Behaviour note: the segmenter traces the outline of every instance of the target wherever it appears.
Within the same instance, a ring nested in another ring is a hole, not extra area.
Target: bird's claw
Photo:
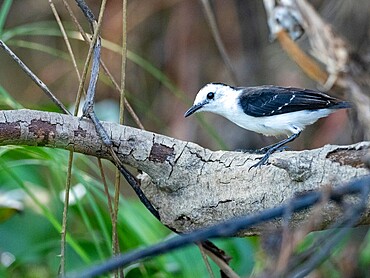
[[[248,170],[249,172],[252,168],[259,167],[260,167],[264,165],[268,164],[268,160],[270,156],[272,153],[284,151],[285,150],[290,148],[286,146],[282,146],[277,148],[276,149],[272,147],[272,148],[267,147],[259,149],[258,151],[264,152],[265,154],[257,163],[251,166]]]
[[[264,147],[260,149],[257,150],[258,153],[265,154],[273,149],[275,150],[272,152],[279,152],[284,151],[290,149],[288,146],[282,146],[276,149],[274,149],[274,145],[269,146],[265,147]]]
[[[259,167],[260,168],[262,166],[267,164],[268,162],[269,156],[270,158],[270,153],[266,153],[259,161],[250,167],[249,166],[248,172],[253,168]]]

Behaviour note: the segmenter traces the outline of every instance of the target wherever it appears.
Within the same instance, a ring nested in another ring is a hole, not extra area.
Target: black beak
[[[201,103],[194,105],[185,112],[184,117],[187,117],[191,115],[201,108],[202,106],[203,108],[204,103]]]

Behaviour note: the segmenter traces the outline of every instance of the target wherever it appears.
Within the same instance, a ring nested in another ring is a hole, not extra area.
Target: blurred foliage
[[[67,155],[65,151],[50,149],[44,149],[29,147],[1,147],[0,176],[1,191],[6,192],[17,191],[19,200],[24,204],[24,211],[0,224],[0,257],[11,255],[15,260],[7,267],[5,258],[0,261],[0,276],[25,277],[55,276],[58,270],[60,246],[60,225],[63,206],[60,195],[64,187],[67,166]],[[71,203],[71,207],[68,217],[70,235],[67,240],[68,244],[67,257],[67,270],[80,269],[95,262],[100,261],[111,256],[111,225],[105,197],[101,183],[97,177],[98,167],[88,158],[82,155],[76,155],[73,171],[73,184],[82,184],[86,189],[86,195],[76,203]],[[140,247],[144,247],[163,240],[173,234],[153,217],[138,201],[127,198],[122,198],[120,207],[118,221],[118,229],[121,247],[123,252]],[[145,263],[140,263],[130,266],[126,271],[128,277],[158,277],[169,277],[173,276],[190,277],[197,275],[205,276],[207,272],[197,247],[193,246],[155,258]],[[253,253],[256,247],[254,239],[227,239],[219,242],[219,246],[225,248],[234,259],[232,263],[241,274],[249,274],[253,267]]]
[[[275,140],[239,128],[221,117],[213,115],[201,115],[202,122],[197,122],[197,118],[184,119],[183,114],[189,106],[200,87],[208,82],[217,82],[232,83],[213,39],[202,9],[201,1],[195,0],[186,1],[176,0],[135,0],[128,3],[128,58],[126,80],[127,96],[147,129],[184,140],[196,142],[207,148],[216,149],[245,149],[265,146]],[[220,33],[236,72],[238,84],[242,86],[268,84],[314,88],[316,87],[287,56],[277,43],[270,43],[263,4],[260,0],[211,1],[219,27]],[[64,103],[73,103],[78,85],[78,80],[69,60],[64,43],[47,1],[39,0],[8,1],[3,1],[1,22],[4,27],[0,32],[4,41],[13,48],[16,53],[52,90]],[[336,29],[351,37],[351,42],[356,48],[366,51],[369,45],[369,36],[362,35],[369,27],[366,10],[363,6],[368,0],[360,0],[353,4],[347,0],[315,0],[317,7],[327,20],[336,23]],[[0,83],[22,105],[29,108],[43,107],[49,105],[49,101],[6,55],[0,55],[1,70]],[[291,146],[295,149],[321,146],[326,143],[341,144],[351,143],[351,138],[347,131],[345,115],[341,117],[337,115],[324,120],[306,130],[303,136]],[[116,47],[121,43],[120,1],[109,1],[107,7],[102,29],[102,35],[105,41],[102,57],[115,77],[119,80],[120,58]],[[87,47],[79,38],[68,14],[61,3],[55,3],[68,33],[80,70],[87,52]],[[97,89],[97,100],[110,99],[117,102],[119,97],[103,73]],[[83,25],[88,30],[87,24],[73,1],[68,1]],[[100,1],[88,1],[97,15]],[[126,124],[135,125],[130,116],[126,114]],[[204,126],[204,117],[213,124]],[[7,76],[18,76],[16,82]],[[299,43],[304,47],[307,42],[303,39]],[[355,32],[348,30],[350,25]],[[349,17],[355,13],[357,17]]]
[[[0,176],[1,192],[8,196],[14,195],[24,208],[19,214],[9,208],[0,211],[3,215],[0,232],[0,276],[23,277],[54,277],[57,273],[59,264],[61,219],[63,204],[60,194],[64,188],[68,162],[66,151],[16,146],[1,147],[0,158]],[[68,219],[67,271],[82,268],[111,256],[111,224],[102,184],[99,178],[99,171],[92,159],[75,154],[72,185],[82,185],[86,190],[86,194],[82,196],[78,202],[71,204]],[[122,252],[150,245],[172,235],[170,231],[148,213],[136,199],[132,199],[132,194],[127,187],[121,200],[118,230]],[[33,57],[41,53],[52,58],[49,62],[59,64],[63,60],[69,63],[69,58],[65,50],[51,41],[44,43],[45,37],[61,42],[61,34],[55,22],[42,20],[18,25],[0,30],[1,38],[18,53],[25,49],[25,53],[31,53]],[[153,259],[145,263],[139,263],[131,266],[125,270],[127,277],[168,277],[173,276],[192,277],[196,275],[207,276],[207,271],[198,249],[194,246]],[[233,263],[242,274],[249,274],[253,267],[253,251],[256,245],[253,239],[227,239],[220,242],[220,246],[230,249],[230,253],[235,259]],[[129,58],[143,70],[163,84],[177,98],[185,101],[184,95],[162,71],[148,61],[136,54],[129,52]],[[0,86],[0,105],[2,109],[16,109],[24,107],[14,99],[19,97],[13,84],[14,80],[2,80]],[[118,113],[117,102],[106,100],[98,102],[96,107],[101,119],[116,121]],[[28,108],[56,110],[39,96],[23,94],[27,86],[35,87],[25,79],[25,86],[22,93],[22,99]],[[149,111],[148,104],[128,93],[128,98],[139,112]],[[6,1],[1,8],[0,27],[4,26],[12,6],[12,1]],[[113,167],[105,162],[108,173],[110,189],[112,187]],[[32,68],[37,68],[28,54],[24,61]],[[66,23],[71,38],[77,38],[70,24]],[[104,45],[109,45],[119,52],[119,46],[106,40]],[[152,112],[151,116],[159,126],[165,126]],[[72,102],[73,92],[68,97],[60,96],[63,101]],[[110,86],[109,81],[103,76],[100,81]],[[12,67],[12,61],[6,61],[6,65]],[[84,45],[80,42],[77,48],[83,49]],[[42,64],[45,60],[34,58]],[[47,86],[55,86],[52,80]],[[83,56],[78,62],[83,65]],[[22,80],[23,75],[17,73]]]
[[[204,83],[214,81],[229,83],[228,75],[215,45],[203,13],[200,1],[160,0],[129,0],[128,13],[128,34],[127,97],[147,129],[182,139],[195,141],[208,148],[241,148],[265,145],[259,136],[237,128],[223,119],[207,116],[214,123],[208,124],[203,117],[198,117],[199,124],[191,120],[183,120],[183,114],[197,91]],[[0,193],[22,204],[23,210],[0,211],[0,264],[0,277],[56,277],[59,265],[61,217],[64,206],[59,194],[64,190],[68,161],[68,152],[59,150],[33,147],[8,146],[0,148]],[[25,0],[19,1],[3,0],[0,7],[0,36],[20,57],[55,93],[58,98],[72,107],[78,87],[78,83],[59,30],[47,2],[40,0]],[[213,6],[225,44],[236,70],[239,85],[274,84],[308,87],[314,86],[285,55],[278,45],[269,43],[263,6],[260,0],[244,1],[213,1]],[[78,201],[71,206],[68,217],[67,271],[81,269],[111,256],[111,226],[107,203],[97,165],[94,159],[76,154],[73,164],[72,186],[81,185],[86,191]],[[123,188],[118,220],[119,239],[122,252],[144,247],[171,237],[172,233],[159,222],[140,204],[127,185]],[[52,111],[56,109],[40,91],[7,56],[0,52],[0,109],[18,109],[23,107]],[[132,265],[125,269],[126,277],[207,277],[207,271],[198,249],[192,246],[150,260]],[[259,248],[258,238],[233,238],[214,241],[232,257],[231,266],[241,276],[249,275],[257,262],[254,272],[258,273],[266,262],[261,252],[255,254]],[[117,79],[120,71],[119,45],[121,38],[120,1],[109,1],[102,31],[104,42],[103,58]],[[101,119],[116,121],[118,117],[118,97],[107,78],[102,73],[97,90],[97,109]],[[298,144],[311,146],[327,143],[348,143],[350,139],[342,124],[342,130],[338,129],[336,134],[328,134],[325,128],[308,130],[305,143],[298,140]],[[67,29],[78,64],[81,70],[87,50],[86,45],[79,39],[68,14],[60,3],[55,3]],[[369,267],[370,239],[368,234],[360,260],[362,267]],[[341,1],[316,1],[325,13],[330,7],[343,12],[340,6]],[[108,163],[104,163],[110,189],[114,180],[114,168]],[[69,1],[75,13],[79,16],[83,26],[88,26],[73,1]],[[100,1],[88,1],[96,12]],[[126,124],[135,125],[130,116],[126,115]],[[331,119],[321,124],[339,124]],[[364,47],[360,40],[355,40],[359,49]],[[217,267],[211,262],[212,269],[217,273]],[[334,16],[327,12],[328,18]]]

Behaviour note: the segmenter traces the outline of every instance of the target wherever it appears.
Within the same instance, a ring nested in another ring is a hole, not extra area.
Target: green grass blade
[[[111,251],[111,245],[112,241],[110,235],[109,237],[109,233],[107,225],[104,220],[104,217],[101,211],[98,206],[96,201],[93,196],[92,192],[90,192],[91,188],[90,187],[87,193],[87,197],[92,208],[96,217],[100,230],[101,231],[104,238],[105,246],[107,250]]]
[[[6,105],[13,109],[21,109],[24,107],[16,101],[6,90],[5,88],[0,85],[0,104],[4,103]]]
[[[50,47],[43,44],[32,42],[21,40],[11,40],[6,44],[10,45],[29,49],[43,52],[50,55],[66,60],[70,60],[69,56],[66,52]]]
[[[6,173],[17,183],[19,187],[23,189],[36,205],[41,209],[43,214],[49,221],[55,229],[59,232],[61,231],[61,226],[59,222],[52,214],[48,208],[40,202],[36,196],[28,188],[24,183],[6,164],[1,158],[0,160],[0,167],[5,170]],[[91,259],[82,247],[68,234],[66,238],[69,244],[85,263],[90,263]]]
[[[1,37],[6,20],[11,6],[13,1],[11,0],[5,0],[1,6],[0,11],[0,37]]]
[[[83,205],[81,204],[81,200],[78,200],[76,203],[79,213],[80,214],[85,226],[86,226],[87,231],[89,231],[91,237],[96,250],[98,255],[100,259],[104,259],[105,257],[103,253],[102,249],[99,243],[99,240],[94,229],[92,224],[90,220],[87,212]],[[94,200],[89,199],[90,204],[92,205],[94,202]],[[72,187],[72,189],[70,192],[75,195]],[[74,196],[75,198],[77,197],[75,196]]]
[[[5,42],[12,38],[16,36],[25,35],[29,35],[50,36],[61,36],[61,33],[57,25],[54,21],[44,21],[46,22],[27,23],[29,24],[22,25],[9,29],[5,30],[2,34],[2,40]]]

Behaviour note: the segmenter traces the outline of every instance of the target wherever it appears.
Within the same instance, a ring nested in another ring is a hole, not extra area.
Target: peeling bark
[[[369,173],[363,162],[363,156],[370,151],[370,142],[363,142],[348,146],[334,146],[328,145],[318,149],[301,151],[289,151],[273,154],[270,159],[271,165],[247,171],[261,155],[222,151],[211,151],[193,143],[182,141],[158,134],[112,123],[102,123],[110,136],[118,156],[123,162],[145,172],[140,175],[143,191],[158,211],[164,224],[180,232],[186,232],[203,227],[237,216],[258,213],[264,209],[274,207],[299,194],[331,185],[337,185]],[[0,111],[0,145],[28,145],[66,149],[92,156],[112,160],[107,150],[96,133],[92,123],[88,120],[61,114],[28,110]],[[333,205],[329,205],[322,211],[323,227],[336,220],[341,211]],[[244,236],[254,234],[282,225],[278,220],[243,232]],[[293,215],[292,226],[300,225],[309,215],[309,211]],[[361,222],[370,224],[370,204]]]

